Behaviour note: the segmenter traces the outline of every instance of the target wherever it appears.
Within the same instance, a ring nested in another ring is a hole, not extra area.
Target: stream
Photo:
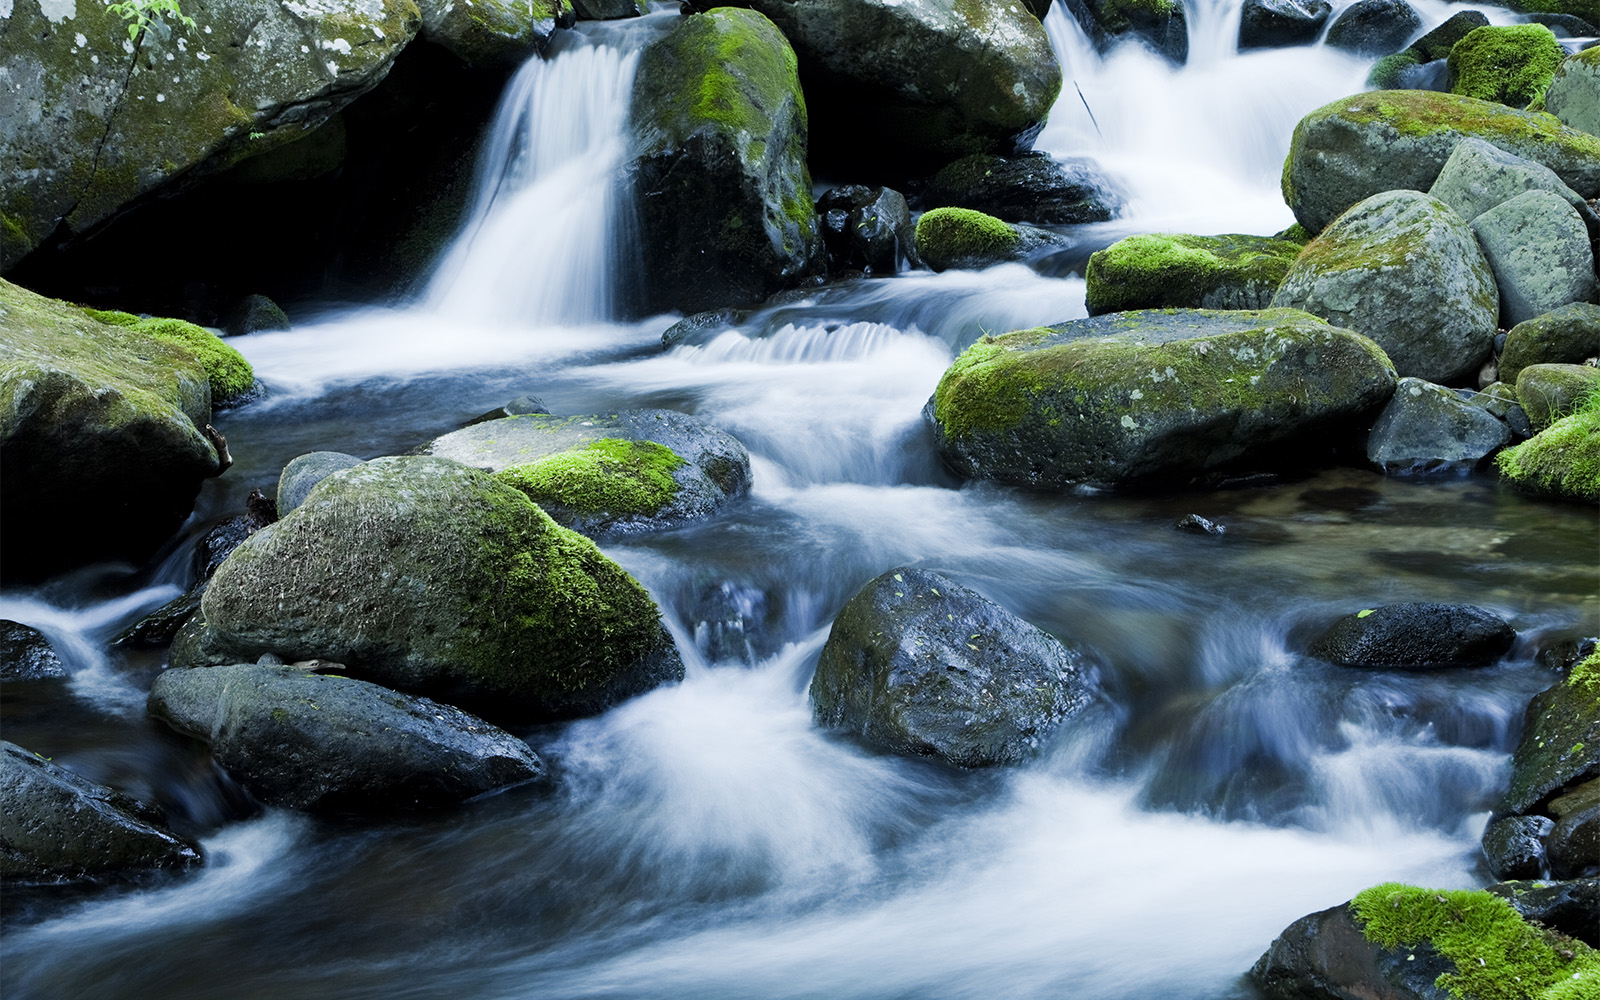
[[[981,335],[1084,316],[1084,282],[1019,265],[838,283],[758,310],[738,328],[662,350],[659,338],[680,316],[614,322],[632,275],[632,215],[615,177],[637,49],[670,11],[634,23],[586,23],[512,80],[486,152],[471,220],[413,304],[325,313],[288,331],[233,339],[269,390],[265,399],[216,416],[236,465],[205,487],[183,535],[146,568],[96,566],[38,588],[0,592],[0,613],[50,637],[72,673],[69,682],[8,685],[0,710],[6,739],[165,807],[177,828],[202,840],[204,868],[81,891],[13,891],[5,906],[0,991],[9,1000],[60,998],[872,998],[1249,998],[1244,973],[1286,924],[1384,880],[1454,888],[1486,884],[1477,842],[1506,778],[1525,703],[1555,679],[1535,658],[1548,641],[1600,633],[1599,531],[1593,509],[1524,498],[1485,476],[1389,478],[1351,467],[1169,495],[1045,494],[958,480],[942,468],[920,410],[955,354]],[[115,634],[189,586],[188,554],[204,531],[307,450],[396,455],[527,392],[559,414],[658,406],[690,412],[737,435],[753,456],[752,495],[698,525],[602,543],[656,598],[687,662],[687,678],[593,718],[521,731],[557,775],[553,791],[512,790],[437,816],[359,824],[257,808],[194,746],[144,717],[144,696],[165,657],[111,646]],[[1045,22],[1068,82],[1038,146],[1058,156],[1090,155],[1126,189],[1124,218],[1070,232],[1085,248],[1146,231],[1275,233],[1293,222],[1276,186],[1294,122],[1311,109],[1361,89],[1371,62],[1319,46],[1235,54],[1238,0],[1188,0],[1192,60],[1179,69],[1132,45],[1100,57],[1057,3]],[[834,614],[870,578],[902,564],[939,569],[1094,655],[1102,697],[1021,767],[972,772],[881,754],[813,725],[806,689]],[[1521,639],[1500,665],[1419,675],[1342,670],[1301,655],[1310,631],[1354,609],[1411,600],[1476,603],[1512,621]],[[1173,530],[1191,512],[1228,526],[1220,538]],[[1455,8],[1421,0],[1428,27]]]

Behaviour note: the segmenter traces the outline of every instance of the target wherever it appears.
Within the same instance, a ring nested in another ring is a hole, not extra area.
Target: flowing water
[[[1288,922],[1391,878],[1448,887],[1482,883],[1476,840],[1501,788],[1527,699],[1554,679],[1534,661],[1541,642],[1600,631],[1594,511],[1522,499],[1487,477],[1395,480],[1352,469],[1173,496],[1045,495],[953,480],[939,464],[919,410],[956,351],[983,333],[1083,316],[1083,283],[1016,266],[845,283],[758,312],[740,327],[662,351],[658,338],[676,317],[612,322],[628,292],[628,209],[597,162],[616,162],[638,41],[659,23],[574,31],[554,59],[526,67],[508,90],[471,221],[418,306],[335,315],[293,331],[236,340],[272,391],[267,400],[221,416],[237,465],[206,488],[186,536],[150,570],[105,568],[0,598],[0,615],[41,627],[68,661],[70,684],[7,687],[4,736],[90,776],[155,800],[206,848],[205,869],[78,893],[12,892],[6,908],[0,986],[7,1000],[66,997],[957,997],[1228,998],[1250,995],[1241,975]],[[305,450],[394,455],[527,391],[562,413],[657,405],[690,411],[737,434],[754,457],[753,495],[711,522],[604,546],[655,594],[688,662],[688,678],[591,719],[523,733],[557,771],[555,791],[493,795],[446,815],[362,826],[252,808],[200,750],[144,719],[140,701],[162,659],[107,648],[111,635],[184,587],[192,538]],[[1130,46],[1099,59],[1057,7],[1046,22],[1070,81],[1039,145],[1059,155],[1094,155],[1127,189],[1129,217],[1082,233],[1089,243],[1129,231],[1272,232],[1289,224],[1275,181],[1294,122],[1309,109],[1360,88],[1366,62],[1316,47],[1235,56],[1236,3],[1192,3],[1193,61],[1177,70]],[[905,563],[950,572],[1034,623],[1093,650],[1103,697],[1020,768],[975,774],[878,754],[812,725],[805,691],[833,615],[868,578]],[[1402,600],[1473,601],[1509,617],[1523,637],[1502,665],[1422,676],[1343,672],[1302,657],[1308,629],[1357,607]],[[1176,532],[1172,522],[1192,511],[1228,524],[1220,539]]]

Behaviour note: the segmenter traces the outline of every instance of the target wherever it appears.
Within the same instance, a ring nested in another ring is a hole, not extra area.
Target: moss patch
[[[1368,939],[1390,949],[1428,944],[1455,965],[1457,971],[1440,975],[1435,984],[1462,1000],[1573,1000],[1595,997],[1600,989],[1600,953],[1585,944],[1530,924],[1521,918],[1505,899],[1481,890],[1434,890],[1387,882],[1359,893],[1350,904]]]
[[[1021,245],[1021,235],[1016,228],[995,217],[971,209],[944,207],[930,210],[920,217],[915,228],[915,247],[920,257],[936,270],[965,265],[997,262],[1007,259]]]
[[[1508,26],[1485,26],[1474,29],[1453,47],[1448,57],[1452,93],[1520,108],[1542,99],[1566,53],[1549,28],[1537,23]]]
[[[185,348],[195,355],[204,369],[210,382],[213,405],[221,405],[235,400],[250,392],[254,385],[253,368],[239,352],[205,329],[182,320],[167,318],[142,318],[127,312],[84,308],[84,313],[101,323],[134,331],[141,335]]]
[[[1567,685],[1584,692],[1593,698],[1600,698],[1600,650],[1596,650],[1572,668],[1567,679]]]
[[[1303,248],[1296,242],[1254,236],[1139,235],[1124,239],[1090,256],[1086,271],[1088,308],[1091,314],[1139,308],[1200,307],[1263,308]],[[1239,301],[1213,301],[1213,297]]]
[[[1520,489],[1600,504],[1600,392],[1589,396],[1576,412],[1557,421],[1531,439],[1501,453],[1495,461],[1502,478]]]
[[[1426,91],[1380,91],[1334,102],[1308,115],[1307,120],[1338,116],[1354,124],[1386,123],[1402,136],[1423,137],[1452,132],[1482,137],[1491,142],[1502,139],[1525,143],[1547,143],[1565,147],[1583,157],[1600,158],[1600,138],[1566,128],[1552,116],[1518,113],[1501,104],[1458,95]]]
[[[495,476],[542,506],[558,506],[582,514],[649,515],[658,513],[676,498],[679,489],[672,472],[687,463],[667,447],[654,442],[611,438],[598,440],[582,449],[553,455],[534,463],[509,467]]]

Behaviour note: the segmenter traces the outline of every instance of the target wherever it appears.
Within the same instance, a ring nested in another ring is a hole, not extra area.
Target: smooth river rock
[[[1337,621],[1310,644],[1308,655],[1343,666],[1372,668],[1419,669],[1488,665],[1500,659],[1513,645],[1517,633],[1506,621],[1489,611],[1472,605],[1413,602],[1381,606],[1352,613]]]

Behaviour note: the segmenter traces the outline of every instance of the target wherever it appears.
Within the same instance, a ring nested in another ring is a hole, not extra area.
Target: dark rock
[[[137,649],[152,649],[170,646],[183,626],[198,613],[206,584],[202,582],[139,620],[112,640],[112,645]]]
[[[202,537],[195,550],[193,566],[196,578],[201,581],[209,580],[224,560],[248,537],[267,525],[276,521],[275,505],[259,491],[252,491],[251,498],[256,509],[228,519],[214,527]]]
[[[1483,835],[1482,846],[1491,870],[1496,877],[1503,880],[1543,878],[1548,870],[1545,841],[1555,824],[1546,816],[1508,816],[1490,823]]]
[[[1600,879],[1584,878],[1555,882],[1508,881],[1487,887],[1487,891],[1505,898],[1521,916],[1596,947],[1600,947]]]
[[[1422,26],[1422,21],[1416,10],[1402,0],[1359,0],[1339,14],[1329,28],[1323,43],[1329,46],[1360,54],[1382,56],[1399,51]]]
[[[319,812],[393,813],[450,806],[488,791],[545,778],[545,766],[524,742],[468,713],[424,698],[407,696],[372,683],[285,666],[237,665],[167,670],[158,676],[150,692],[149,711],[179,731],[210,743],[217,763],[266,803]]]
[[[915,233],[915,253],[925,265],[935,271],[954,269],[979,269],[1006,262],[1026,260],[1069,245],[1067,238],[1053,232],[1025,225],[1008,223],[975,210],[947,207],[928,210],[918,218]]]
[[[1550,802],[1548,809],[1558,819],[1545,842],[1552,874],[1557,878],[1571,878],[1595,875],[1600,868],[1600,778],[1583,784]]]
[[[1524,731],[1511,761],[1512,773],[1508,789],[1498,808],[1502,813],[1528,815],[1542,811],[1550,800],[1581,784],[1600,778],[1600,685],[1594,684],[1592,665],[1586,673],[1580,665],[1569,678],[1539,694],[1530,703],[1524,715]]]
[[[511,69],[545,48],[557,27],[567,28],[573,26],[575,15],[570,0],[471,0],[465,3],[454,0],[417,0],[421,11],[421,35],[428,41],[441,46],[466,63],[477,67]]]
[[[1188,51],[1188,37],[1185,6],[1176,0],[1157,0],[1153,3],[1136,0],[1064,0],[1066,6],[1102,54],[1126,39],[1137,39],[1178,64],[1186,62]]]
[[[1368,437],[1367,459],[1385,473],[1423,472],[1450,469],[1469,470],[1478,466],[1490,455],[1513,442],[1513,434],[1507,423],[1494,416],[1489,410],[1462,399],[1456,392],[1420,379],[1404,377]]]
[[[1488,25],[1489,21],[1481,11],[1467,10],[1456,13],[1414,41],[1409,49],[1417,54],[1421,62],[1430,62],[1446,58],[1453,46],[1474,29]]]
[[[529,394],[515,398],[502,406],[486,412],[465,422],[462,426],[469,426],[514,416],[551,413],[543,401],[535,395]]]
[[[1576,638],[1569,637],[1556,640],[1541,647],[1536,658],[1540,666],[1546,669],[1565,674],[1595,652],[1600,643],[1600,639],[1589,637]]]
[[[572,0],[578,20],[610,20],[636,17],[648,13],[648,7],[644,0]]]
[[[46,882],[76,879],[157,868],[188,868],[202,861],[197,847],[167,830],[156,811],[108,787],[90,782],[70,771],[9,742],[0,742],[0,797],[6,804],[0,812],[0,877],[9,882]]]
[[[1499,363],[1499,377],[1503,381],[1514,385],[1522,369],[1532,364],[1579,364],[1588,359],[1600,357],[1600,304],[1574,303],[1516,325],[1508,332]]]
[[[834,623],[811,684],[811,699],[819,724],[846,729],[891,752],[937,757],[960,767],[981,767],[1016,762],[1032,750],[1059,724],[1084,708],[1091,699],[1091,668],[1086,658],[979,594],[938,573],[902,567],[877,577],[845,605]]]
[[[861,270],[876,276],[888,276],[899,272],[901,259],[914,255],[914,230],[905,198],[898,192],[887,188],[849,185],[831,189],[817,201],[816,210],[821,222],[830,271]]]
[[[1240,51],[1258,48],[1279,47],[1309,44],[1315,41],[1331,15],[1332,5],[1326,0],[1245,0],[1242,8],[1237,47]]]
[[[684,344],[700,345],[720,334],[743,324],[752,315],[749,310],[726,308],[706,311],[689,316],[668,328],[662,335],[662,346],[667,349]]]
[[[984,154],[965,157],[947,165],[934,175],[921,197],[926,208],[950,206],[977,210],[1008,222],[1024,222],[1044,225],[1073,224],[1110,221],[1120,213],[1125,204],[1115,185],[1094,161],[1084,156],[1058,160],[1041,153],[1010,158]]]
[[[251,294],[242,300],[224,324],[225,336],[239,336],[259,332],[285,331],[292,328],[287,314],[271,299],[261,294]]]
[[[1196,514],[1189,514],[1178,520],[1174,525],[1174,529],[1185,533],[1216,536],[1222,536],[1226,531],[1226,527]]]
[[[1497,615],[1472,605],[1415,602],[1387,605],[1346,615],[1310,644],[1308,654],[1342,666],[1405,669],[1427,669],[1462,666],[1480,666],[1495,662],[1509,650],[1517,637],[1514,629]]]
[[[279,517],[286,516],[297,508],[314,487],[333,473],[361,464],[362,460],[351,455],[335,452],[313,452],[299,456],[288,463],[281,472],[276,495],[276,504]]]
[[[0,681],[27,681],[52,678],[66,678],[68,673],[58,655],[45,636],[36,629],[14,621],[0,619]]]
[[[1434,982],[1440,975],[1455,971],[1455,965],[1425,944],[1415,948],[1386,949],[1367,939],[1347,903],[1300,918],[1285,929],[1253,967],[1249,975],[1269,1000],[1451,1000],[1451,994]]]
[[[1542,25],[1551,29],[1558,38],[1590,38],[1600,35],[1600,28],[1583,18],[1568,14],[1535,12],[1524,14],[1526,22]]]

